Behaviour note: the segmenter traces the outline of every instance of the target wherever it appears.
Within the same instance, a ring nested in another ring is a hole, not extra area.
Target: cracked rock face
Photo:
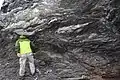
[[[0,46],[1,44],[0,51],[0,69],[1,73],[0,74],[0,80],[18,80],[18,74],[19,66],[18,59],[15,52],[15,46],[14,48],[15,41],[19,35],[24,34],[34,42],[36,46],[35,49],[36,53],[35,57],[36,73],[35,77],[30,76],[28,67],[27,65],[26,71],[26,75],[25,80],[78,80],[82,78],[90,78],[90,80],[117,80],[120,75],[120,54],[119,56],[120,48],[120,40],[119,42],[120,36],[120,14],[119,16],[120,10],[120,0],[5,0],[1,8],[0,17]]]

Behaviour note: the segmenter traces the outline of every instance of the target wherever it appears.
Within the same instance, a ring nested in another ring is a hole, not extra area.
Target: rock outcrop
[[[120,26],[120,1],[118,0],[5,0],[1,9],[0,16],[0,46],[1,44],[0,51],[0,80],[18,80],[18,72],[19,66],[18,59],[15,52],[14,47],[15,42],[18,36],[18,35],[22,34],[26,35],[35,43],[36,47],[35,49],[36,53],[35,58],[36,68],[37,74],[33,77],[29,75],[29,68],[26,69],[26,75],[25,80],[79,80],[82,78],[88,78],[91,80],[104,80],[104,78],[113,78],[113,80],[117,80],[120,75],[120,54],[119,56],[120,48],[120,43],[119,39],[120,33],[119,34],[120,29],[119,24]]]

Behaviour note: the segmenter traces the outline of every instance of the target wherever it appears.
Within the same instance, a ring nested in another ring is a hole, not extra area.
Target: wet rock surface
[[[31,76],[29,72],[28,64],[27,63],[25,80],[79,80],[83,78],[93,80],[119,80],[120,74],[120,54],[119,56],[120,48],[120,35],[119,31],[120,31],[119,25],[120,19],[120,5],[119,7],[120,1],[118,0],[5,0],[2,8],[0,14],[0,72],[1,70],[0,76],[0,80],[19,80],[18,69],[19,71],[19,66],[18,57],[16,56],[14,44],[19,34],[24,34],[28,37],[34,42],[36,46],[35,51],[36,51],[35,58],[36,72],[35,76]]]

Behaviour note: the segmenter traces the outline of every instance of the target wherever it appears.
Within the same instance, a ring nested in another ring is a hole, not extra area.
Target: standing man
[[[22,77],[25,75],[25,69],[26,61],[28,58],[30,70],[32,75],[36,74],[35,73],[35,68],[33,55],[32,48],[33,44],[31,42],[27,37],[26,39],[26,36],[21,35],[18,40],[17,40],[15,45],[16,49],[17,55],[19,58],[20,69],[19,70],[19,76]]]

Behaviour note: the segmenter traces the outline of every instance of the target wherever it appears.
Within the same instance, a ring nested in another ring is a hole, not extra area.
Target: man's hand
[[[22,55],[19,53],[17,53],[17,56],[20,57]]]

